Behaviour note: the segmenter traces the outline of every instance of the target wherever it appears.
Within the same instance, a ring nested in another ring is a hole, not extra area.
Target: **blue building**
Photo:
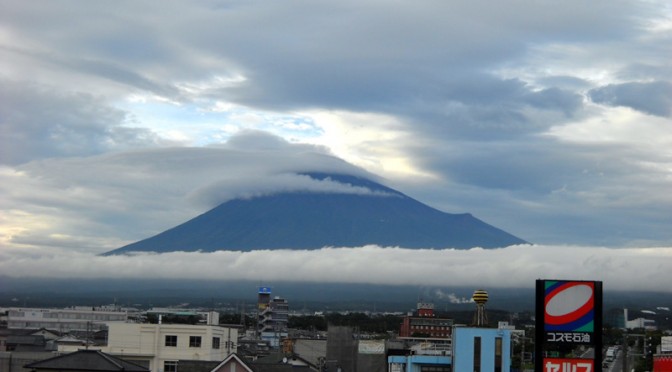
[[[417,354],[388,356],[388,372],[423,372],[427,371],[438,372],[466,371],[485,372],[509,372],[511,364],[511,330],[507,329],[463,327],[458,326],[453,328],[452,339],[452,351],[447,355],[425,355]]]
[[[498,372],[506,372],[510,371],[511,361],[511,330],[506,329],[486,328],[455,327],[453,331],[453,365],[455,371]]]
[[[421,372],[427,370],[439,372],[448,372],[452,371],[451,366],[451,356],[416,355],[409,355],[407,356],[388,356],[388,363],[389,367],[388,371],[393,372]]]

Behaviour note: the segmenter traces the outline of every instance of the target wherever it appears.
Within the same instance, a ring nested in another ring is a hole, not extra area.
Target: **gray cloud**
[[[137,2],[123,8],[84,3],[78,11],[91,16],[74,19],[53,7],[45,18],[28,7],[12,7],[6,16],[8,24],[24,32],[34,50],[70,72],[83,72],[176,100],[190,100],[198,97],[177,87],[182,82],[206,80],[216,76],[241,75],[245,80],[235,85],[198,90],[200,96],[232,101],[250,106],[286,110],[290,109],[323,108],[386,112],[425,118],[427,109],[448,127],[480,127],[485,135],[492,130],[494,120],[501,118],[499,127],[510,125],[538,130],[522,110],[525,105],[570,114],[580,107],[574,94],[553,89],[537,92],[515,80],[498,78],[487,73],[503,64],[522,60],[530,46],[546,42],[592,42],[618,40],[637,33],[641,25],[633,15],[646,14],[651,10],[639,5],[623,2],[586,6],[579,2],[565,7],[537,4],[508,4],[504,7],[459,2],[416,5],[345,2],[335,4],[297,3],[295,8],[286,4],[232,3],[222,7],[207,3],[184,7],[177,1],[155,10],[149,3]],[[441,107],[465,105],[457,116],[446,114]],[[87,22],[93,15],[105,20],[98,23]],[[41,24],[39,29],[29,28],[29,24]]]
[[[148,129],[124,126],[127,122],[127,113],[110,106],[100,99],[87,94],[56,91],[52,88],[38,86],[34,84],[3,80],[0,84],[0,141],[3,145],[0,151],[0,163],[9,164],[19,164],[32,160],[53,157],[94,155],[110,151],[138,147],[151,146],[163,142]]]
[[[619,73],[619,77],[625,80],[648,81],[652,80],[657,81],[664,81],[672,75],[672,66],[666,63],[664,64],[656,64],[636,62],[638,63],[633,63],[623,68]]]
[[[453,141],[436,138],[429,144],[422,143],[409,149],[423,168],[446,177],[430,187],[402,180],[395,186],[407,194],[417,197],[430,205],[449,212],[468,212],[531,242],[561,244],[629,245],[638,244],[670,244],[672,240],[664,226],[672,222],[664,210],[672,205],[672,198],[665,190],[670,187],[666,169],[669,162],[664,154],[655,154],[655,148],[642,147],[637,144],[583,144],[558,141],[552,137],[490,141]]]
[[[625,106],[653,115],[668,117],[672,117],[672,83],[663,81],[645,83],[635,82],[619,84],[612,84],[591,90],[588,95],[594,102],[613,106]]]

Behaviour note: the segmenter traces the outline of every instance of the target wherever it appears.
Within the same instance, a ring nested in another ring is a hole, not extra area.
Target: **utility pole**
[[[525,347],[525,336],[524,333],[521,339],[522,342],[521,347],[521,357],[520,370],[523,371],[524,369],[524,365]]]
[[[628,338],[627,332],[625,332],[623,338],[623,347],[622,345],[623,352],[622,371],[628,371],[627,367],[628,347],[627,336]]]

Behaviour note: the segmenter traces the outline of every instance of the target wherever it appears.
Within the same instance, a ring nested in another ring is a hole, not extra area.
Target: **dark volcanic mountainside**
[[[311,178],[320,179],[331,178],[331,180],[376,191],[379,195],[291,192],[247,199],[237,199],[231,200],[187,222],[152,237],[112,251],[107,254],[121,254],[136,251],[164,252],[177,251],[205,251],[228,250],[246,251],[265,249],[318,249],[326,246],[341,247],[355,247],[371,244],[409,248],[467,248],[476,247],[493,248],[525,243],[525,241],[481,221],[469,214],[452,214],[441,212],[391,189],[366,179],[351,176],[310,173]]]

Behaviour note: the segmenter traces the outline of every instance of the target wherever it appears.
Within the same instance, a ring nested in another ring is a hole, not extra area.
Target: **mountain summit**
[[[319,249],[323,247],[356,247],[370,244],[408,248],[458,248],[465,249],[474,247],[493,248],[526,243],[525,241],[486,223],[468,214],[449,214],[430,207],[397,191],[362,177],[338,174],[314,173],[302,173],[314,180],[339,184],[351,192],[332,191],[328,192],[300,191],[286,192],[246,199],[234,199],[221,204],[213,209],[180,225],[154,236],[111,251],[105,255],[123,254],[131,252],[211,251],[224,250],[246,251],[268,249]]]

